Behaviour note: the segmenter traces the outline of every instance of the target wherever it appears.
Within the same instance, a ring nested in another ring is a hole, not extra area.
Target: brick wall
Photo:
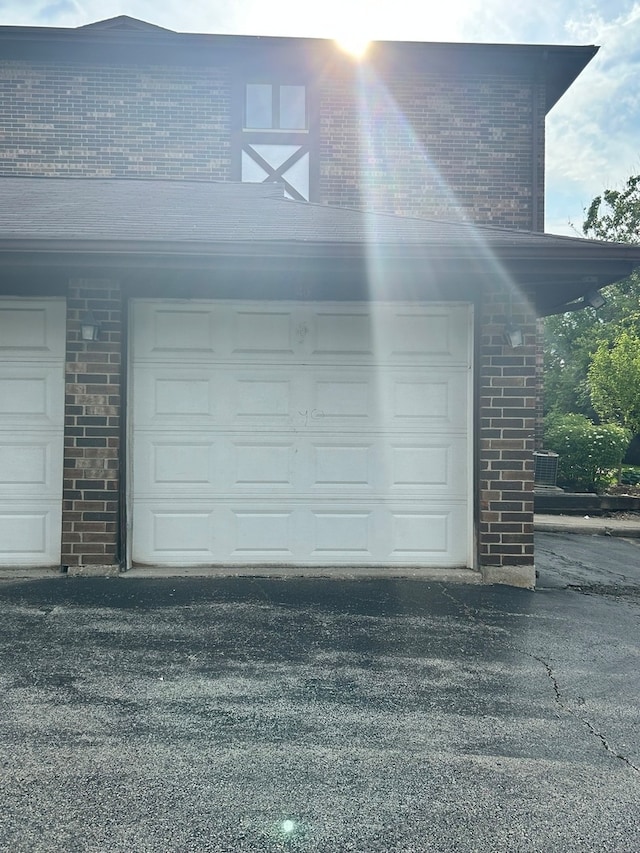
[[[529,80],[490,76],[479,78],[454,77],[433,73],[397,73],[385,83],[362,74],[327,77],[320,90],[320,201],[332,205],[370,208],[402,215],[455,219],[461,214],[477,222],[526,229],[541,227],[543,216],[544,144],[544,87]],[[534,201],[534,161],[539,193]]]
[[[513,296],[511,301],[504,292],[495,292],[486,296],[482,311],[480,366],[480,479],[479,483],[480,561],[482,567],[533,566],[533,457],[536,411],[537,374],[536,369],[536,319],[527,304]],[[510,316],[525,332],[525,346],[514,349],[503,343],[503,333]]]
[[[230,126],[231,88],[227,72],[218,68],[187,68],[88,66],[4,61],[0,66],[0,174],[25,176],[128,177],[207,179],[229,180],[231,176]]]
[[[476,78],[435,73],[397,72],[385,83],[336,71],[323,79],[318,92],[318,109],[313,111],[312,132],[318,135],[312,150],[319,161],[319,202],[332,205],[370,208],[404,215],[455,218],[461,213],[476,222],[529,229],[542,222],[544,151],[544,87],[527,79],[495,76]],[[231,180],[239,160],[232,148],[232,97],[243,91],[233,85],[231,69],[218,67],[125,67],[0,61],[0,175],[56,175],[86,177],[132,177]],[[540,192],[534,201],[534,162]]]
[[[120,411],[122,376],[121,345],[122,309],[120,288],[117,282],[109,280],[72,280],[68,286],[63,507],[62,564],[67,566],[90,565],[115,565],[121,561],[118,551],[120,444]],[[101,324],[100,339],[94,342],[83,342],[80,337],[80,318],[85,310],[90,310]]]

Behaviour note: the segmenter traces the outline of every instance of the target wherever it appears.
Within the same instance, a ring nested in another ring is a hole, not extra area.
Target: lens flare
[[[370,44],[370,40],[364,36],[356,34],[345,35],[335,40],[340,49],[347,53],[355,59],[359,59],[363,58]]]

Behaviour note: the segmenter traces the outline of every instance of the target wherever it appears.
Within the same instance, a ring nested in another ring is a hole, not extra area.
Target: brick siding
[[[476,222],[530,230],[538,227],[543,218],[544,126],[543,86],[530,80],[496,77],[470,78],[405,72],[384,82],[363,77],[332,77],[324,81],[320,96],[320,201],[330,205],[374,209],[402,215],[454,219],[463,216]],[[534,158],[538,185],[537,209],[533,211]],[[534,145],[533,120],[538,119]]]
[[[228,73],[218,68],[186,68],[90,66],[0,61],[0,174],[29,176],[116,177],[168,179],[231,179],[231,87]]]
[[[485,297],[482,312],[480,367],[480,443],[479,518],[480,566],[533,566],[533,456],[536,415],[537,378],[536,367],[536,319],[525,302],[497,291]],[[504,328],[510,317],[524,330],[525,344],[522,348],[512,349],[503,342]]]
[[[122,307],[119,283],[109,280],[72,280],[69,284],[67,298],[67,333],[62,554],[62,565],[119,565],[121,556],[118,551],[120,463],[120,427],[122,371],[121,347]],[[94,342],[82,341],[80,335],[80,317],[89,309],[101,324],[100,339]]]

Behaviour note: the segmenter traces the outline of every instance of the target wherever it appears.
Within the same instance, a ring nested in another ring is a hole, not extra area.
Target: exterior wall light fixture
[[[590,306],[596,310],[602,307],[606,304],[606,298],[596,289],[592,289],[584,298],[585,304]]]
[[[81,327],[81,339],[84,341],[95,341],[99,339],[100,323],[95,318],[91,311],[87,311],[83,313],[80,321]]]
[[[518,348],[523,346],[524,340],[522,329],[511,321],[509,321],[504,330],[504,343],[512,348]]]

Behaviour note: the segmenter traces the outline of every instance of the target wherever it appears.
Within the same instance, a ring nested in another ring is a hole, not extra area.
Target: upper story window
[[[283,184],[285,195],[296,200],[312,200],[315,195],[317,160],[316,150],[317,144],[313,138],[313,122],[309,105],[309,90],[306,84],[292,79],[286,80],[254,79],[242,83],[242,111],[240,115],[240,98],[236,109],[237,123],[238,154],[236,175],[244,182],[278,182]]]
[[[247,83],[246,88],[244,126],[247,129],[261,130],[304,131],[308,128],[306,89],[304,85],[261,83]]]

